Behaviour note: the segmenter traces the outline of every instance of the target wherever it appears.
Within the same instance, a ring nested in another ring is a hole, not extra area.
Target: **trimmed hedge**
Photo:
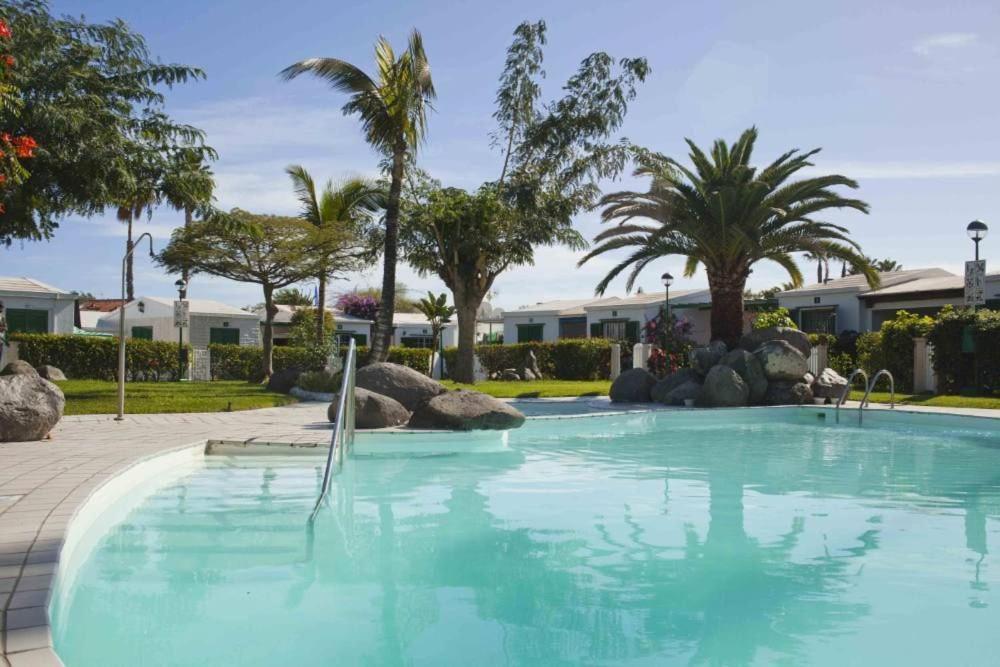
[[[928,338],[933,347],[933,363],[940,385],[939,390],[943,393],[957,393],[966,386],[973,385],[978,391],[994,392],[1000,389],[1000,311],[985,309],[974,311],[967,309],[955,309],[947,305],[940,313],[929,333]],[[963,342],[967,331],[972,338],[975,349],[974,355],[963,352]]]
[[[211,355],[211,371],[213,379],[257,381],[261,379],[260,369],[262,362],[263,348],[226,344],[211,344],[209,348]],[[324,369],[327,359],[323,351],[317,348],[278,346],[273,349],[273,371],[278,372],[287,368],[294,367],[307,371],[318,371]],[[428,372],[431,350],[423,348],[390,347],[388,361],[406,366],[425,374]],[[363,364],[368,352],[368,347],[358,346],[357,351],[359,362]],[[346,354],[347,346],[341,347],[341,355]]]
[[[117,376],[118,360],[118,338],[54,334],[13,334],[10,341],[18,342],[18,357],[33,366],[50,365],[60,368],[70,379],[114,380]],[[177,367],[178,345],[172,342],[126,339],[126,377],[130,380],[157,381],[173,377]]]
[[[870,373],[886,367],[892,374],[898,391],[910,392],[913,388],[914,346],[913,338],[926,336],[935,322],[931,317],[917,315],[903,310],[898,312],[894,318],[883,323],[880,330],[881,337],[882,357],[885,365],[868,369]]]
[[[555,342],[531,342],[506,345],[487,344],[475,346],[476,353],[486,373],[491,375],[509,368],[520,369],[529,351],[534,352],[541,372],[545,377],[563,380],[588,380],[606,378],[610,376],[611,341],[601,338],[562,339]],[[445,350],[445,361],[448,367],[453,367],[457,362],[457,348],[452,347]],[[623,345],[623,357],[627,352],[627,346]]]

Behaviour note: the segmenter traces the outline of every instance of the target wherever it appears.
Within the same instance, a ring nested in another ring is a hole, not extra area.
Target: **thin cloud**
[[[919,55],[926,57],[941,51],[952,51],[975,45],[979,42],[979,35],[975,33],[963,32],[950,32],[931,35],[918,41],[913,45],[912,50]]]

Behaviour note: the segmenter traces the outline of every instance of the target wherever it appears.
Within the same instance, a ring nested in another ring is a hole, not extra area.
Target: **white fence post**
[[[937,380],[932,361],[932,347],[925,337],[913,338],[914,346],[913,373],[915,393],[936,392],[937,386]]]
[[[621,374],[621,345],[618,343],[612,343],[610,351],[611,356],[610,359],[610,379],[613,381]]]
[[[648,359],[651,353],[653,345],[648,343],[636,343],[633,347],[633,368],[646,368]]]
[[[192,381],[204,382],[211,381],[211,354],[209,349],[205,348],[193,348],[192,353],[192,363],[189,376]]]

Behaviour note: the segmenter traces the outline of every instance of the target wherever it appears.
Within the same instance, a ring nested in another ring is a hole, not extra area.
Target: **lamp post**
[[[125,372],[126,358],[125,335],[126,281],[126,264],[128,259],[139,245],[145,236],[149,241],[149,254],[151,258],[155,257],[152,237],[149,232],[143,232],[136,240],[123,256],[122,263],[121,286],[121,305],[119,311],[119,338],[118,361],[118,409],[115,421],[122,421],[124,417],[125,389]]]
[[[183,377],[183,372],[185,365],[185,357],[183,345],[183,333],[184,327],[178,322],[178,370],[177,381],[182,381]],[[179,301],[182,302],[187,298],[187,283],[183,277],[175,282],[178,292]]]
[[[672,275],[668,273],[664,273],[661,277],[661,281],[665,288],[665,316],[666,320],[669,320],[670,313],[669,294],[669,289],[673,281]]]
[[[970,239],[972,239],[975,245],[975,260],[979,262],[979,244],[988,235],[988,226],[980,220],[974,220],[967,225],[967,233]]]

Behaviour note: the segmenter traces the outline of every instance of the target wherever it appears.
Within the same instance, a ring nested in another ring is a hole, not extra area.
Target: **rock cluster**
[[[732,407],[752,405],[781,405],[811,403],[815,397],[836,400],[847,385],[847,381],[832,369],[826,368],[816,378],[808,372],[808,358],[811,348],[807,335],[796,329],[779,327],[753,331],[742,338],[739,347],[729,351],[720,340],[690,352],[690,367],[682,369],[658,381],[646,369],[634,369],[624,372],[612,385],[609,396],[613,402],[656,402],[668,405],[683,405],[686,399],[694,399],[697,405],[707,407]]]
[[[461,430],[517,428],[525,422],[524,415],[506,403],[483,393],[465,390],[449,391],[441,384],[407,367],[390,363],[376,363],[358,369],[355,381],[355,415],[357,428],[370,429],[407,425],[414,428]],[[333,422],[336,417],[337,402],[336,397],[328,410],[328,418]]]
[[[22,361],[9,363],[0,373],[0,442],[19,442],[39,440],[45,438],[62,417],[65,404],[64,394],[56,385],[40,376],[33,367]]]

